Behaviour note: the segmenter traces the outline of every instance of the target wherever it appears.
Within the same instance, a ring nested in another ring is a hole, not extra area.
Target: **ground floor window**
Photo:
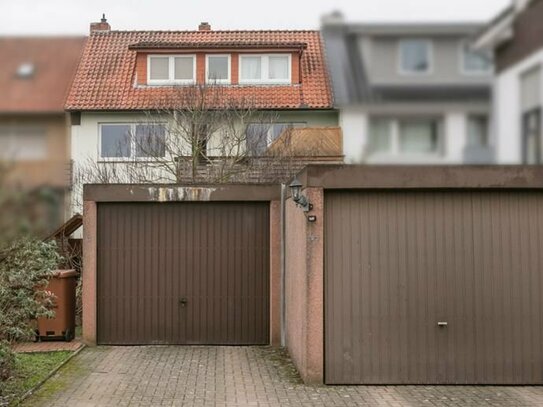
[[[469,115],[467,122],[467,145],[471,147],[487,147],[489,144],[489,123],[488,116],[483,114],[476,115]]]
[[[166,146],[166,130],[165,125],[157,124],[110,123],[108,124],[100,124],[100,157],[107,159],[154,158],[161,158],[165,156]]]
[[[44,160],[48,158],[47,134],[46,127],[29,125],[15,125],[0,125],[0,159],[10,161],[25,161]]]
[[[540,164],[543,162],[542,158],[543,154],[542,149],[542,130],[541,125],[542,119],[541,112],[541,108],[536,108],[524,113],[522,118],[523,148],[523,162],[526,164]]]
[[[248,152],[253,156],[262,155],[271,144],[285,132],[288,128],[295,128],[306,127],[307,123],[303,122],[281,122],[279,123],[252,123],[247,126],[247,136],[246,134]]]
[[[374,117],[370,119],[369,138],[368,143],[370,154],[386,154],[427,155],[434,155],[442,153],[443,140],[442,121],[440,118],[409,117],[403,118]]]

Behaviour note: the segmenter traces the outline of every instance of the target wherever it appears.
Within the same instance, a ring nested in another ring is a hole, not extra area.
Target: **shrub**
[[[51,317],[55,315],[52,309],[53,295],[45,289],[48,282],[61,259],[57,252],[55,243],[47,243],[31,238],[23,238],[5,247],[0,256],[0,396],[2,392],[2,381],[6,380],[12,373],[13,363],[13,356],[10,345],[15,341],[32,339],[35,334],[31,321],[39,317]]]

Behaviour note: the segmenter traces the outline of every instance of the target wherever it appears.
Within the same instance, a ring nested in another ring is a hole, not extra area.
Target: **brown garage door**
[[[444,192],[344,192],[325,193],[325,377],[327,383],[378,384],[410,383],[445,384],[477,383],[512,384],[543,384],[543,193],[530,191]]]
[[[102,344],[268,344],[269,338],[269,205],[264,203],[105,203],[98,206],[98,271],[97,280],[98,342]]]

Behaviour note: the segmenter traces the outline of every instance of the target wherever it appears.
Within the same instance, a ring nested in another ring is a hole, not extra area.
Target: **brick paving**
[[[42,352],[65,351],[75,351],[84,345],[76,340],[70,341],[72,342],[58,341],[27,342],[19,343],[13,345],[13,350],[18,353],[38,353]]]
[[[290,361],[283,351],[266,347],[195,347],[147,346],[143,347],[108,347],[86,348],[63,368],[34,395],[26,401],[25,406],[256,406],[486,406],[543,406],[543,387],[457,386],[309,386],[303,384]]]

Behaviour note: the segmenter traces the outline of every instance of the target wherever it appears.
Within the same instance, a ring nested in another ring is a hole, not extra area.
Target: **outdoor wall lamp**
[[[308,212],[314,207],[308,200],[306,196],[302,195],[301,191],[302,189],[302,185],[300,181],[295,177],[294,180],[290,183],[289,187],[291,191],[293,201],[295,202],[297,207],[301,207],[304,212]]]

